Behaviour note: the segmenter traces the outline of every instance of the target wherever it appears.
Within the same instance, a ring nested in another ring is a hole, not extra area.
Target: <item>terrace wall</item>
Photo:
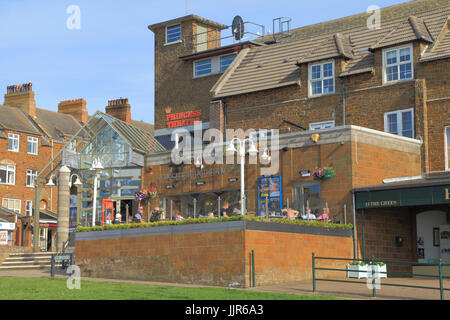
[[[76,263],[81,269],[82,277],[92,277],[184,283],[203,285],[226,286],[237,281],[241,287],[248,287],[252,285],[251,251],[254,249],[256,285],[263,285],[311,279],[311,255],[313,251],[318,255],[349,258],[353,257],[353,240],[351,236],[351,230],[337,229],[247,221],[226,222],[104,231],[77,233],[75,251]],[[344,277],[344,272],[339,274],[325,271],[319,277]],[[333,262],[334,266],[343,267],[346,262]]]

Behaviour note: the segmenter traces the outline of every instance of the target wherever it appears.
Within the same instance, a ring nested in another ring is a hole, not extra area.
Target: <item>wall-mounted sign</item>
[[[237,182],[238,180],[238,178],[229,178],[229,180],[228,178],[229,182]]]
[[[282,203],[281,201],[282,197],[281,182],[281,176],[272,176],[268,177],[258,177],[258,216],[267,216],[273,213],[276,215],[281,215],[281,207]]]
[[[0,245],[8,245],[8,232],[6,231],[0,231]]]
[[[195,185],[205,185],[205,181],[199,181],[195,183],[197,184]]]
[[[168,185],[166,185],[166,189],[173,189],[174,187],[174,185],[172,184]]]
[[[202,112],[200,109],[191,111],[188,111],[176,113],[171,113],[171,108],[167,108],[165,109],[166,115],[166,120],[167,128],[171,128],[182,127],[192,125],[196,122],[200,121],[201,114]]]
[[[191,172],[181,172],[170,174],[165,175],[158,178],[158,181],[167,180],[171,180],[175,181],[188,179],[191,178],[200,178],[211,177],[225,174],[225,169],[226,168],[222,167],[217,170],[212,169],[207,169],[199,171]]]
[[[2,223],[4,222],[0,223],[0,230],[15,230],[15,223]]]
[[[302,177],[307,177],[311,176],[311,171],[309,170],[302,170],[298,173],[300,173]]]

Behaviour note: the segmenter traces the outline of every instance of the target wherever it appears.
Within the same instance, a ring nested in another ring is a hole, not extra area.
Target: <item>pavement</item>
[[[360,283],[347,283],[324,281],[316,281],[316,293],[313,292],[312,280],[286,283],[275,285],[258,286],[254,288],[248,288],[242,290],[285,293],[298,294],[333,296],[340,298],[356,300],[440,300],[440,291],[428,289],[390,286],[386,284],[397,284],[439,288],[439,279],[417,278],[389,278],[387,279],[380,279],[379,288],[376,289],[376,298],[372,297],[372,289],[368,287],[366,279],[350,279]],[[81,280],[107,282],[124,283],[163,286],[198,287],[200,285],[144,281],[95,278],[82,277]],[[16,271],[0,271],[0,277],[50,277],[50,270],[18,270]],[[444,279],[443,284],[444,288],[450,288],[450,279]],[[448,289],[444,294],[445,300],[450,300],[450,293]],[[67,276],[61,274],[55,276],[59,278],[67,278]]]

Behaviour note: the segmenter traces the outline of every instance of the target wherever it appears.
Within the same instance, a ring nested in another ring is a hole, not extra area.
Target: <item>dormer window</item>
[[[412,46],[403,47],[392,49],[388,49],[383,52],[384,78],[384,82],[392,82],[411,79],[413,78],[413,67]]]
[[[312,64],[309,67],[309,90],[310,96],[322,95],[323,94],[334,93],[334,61],[329,61],[324,63]]]
[[[166,28],[166,44],[176,43],[181,41],[181,24],[179,24],[177,25],[171,26]]]

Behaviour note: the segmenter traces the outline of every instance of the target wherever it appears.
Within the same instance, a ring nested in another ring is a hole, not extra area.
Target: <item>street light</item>
[[[97,170],[101,170],[104,169],[99,159],[97,158],[95,158],[92,163],[92,165],[90,169],[91,171],[95,171],[94,174],[94,186],[93,205],[92,224],[92,226],[95,226],[96,209],[97,193]]]
[[[240,193],[241,211],[241,215],[244,215],[245,209],[245,196],[244,192],[245,188],[244,174],[245,158],[245,147],[246,139],[233,138],[230,142],[230,143],[227,149],[227,152],[233,153],[237,151],[234,145],[234,141],[237,140],[239,143],[239,154],[240,158],[241,178],[241,189]],[[257,154],[259,152],[254,144],[252,139],[248,139],[249,143],[251,143],[249,150],[249,154],[253,156]]]
[[[73,185],[78,186],[82,185],[82,183],[79,178],[78,174],[72,174],[69,180],[69,186],[71,189],[72,185],[72,181],[74,176],[78,177],[77,178],[75,182],[74,181]]]
[[[53,181],[51,176],[47,184],[45,185],[47,186],[51,186],[49,187],[55,186],[54,182]]]

